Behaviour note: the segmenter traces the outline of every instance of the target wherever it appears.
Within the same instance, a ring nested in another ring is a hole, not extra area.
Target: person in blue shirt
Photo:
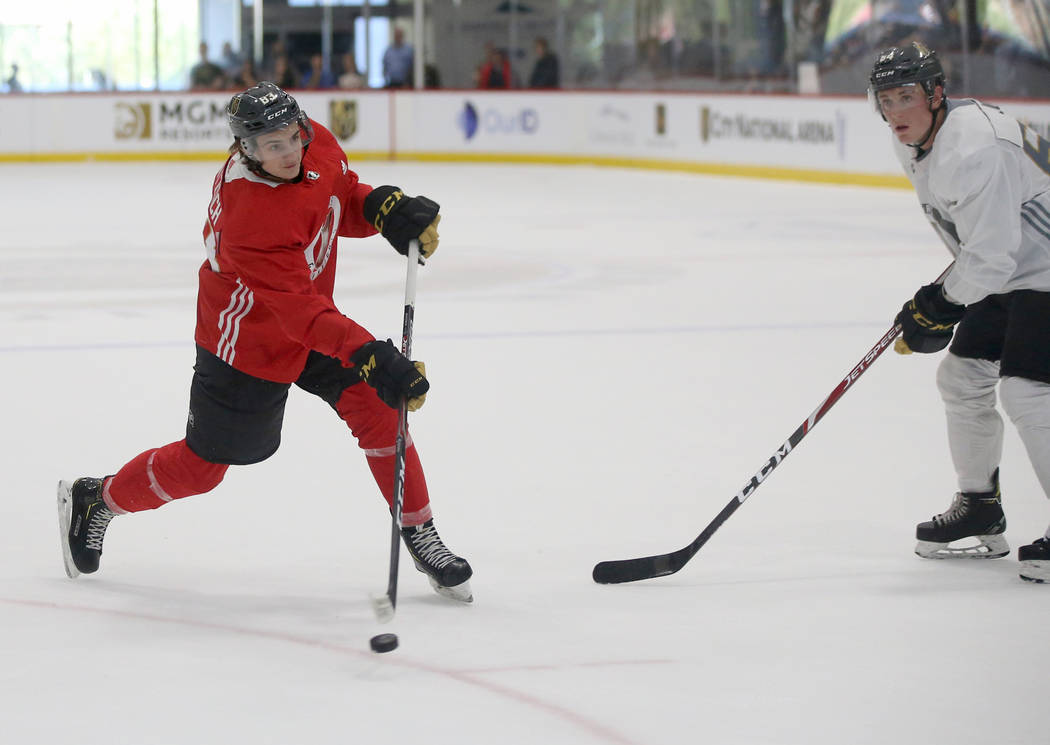
[[[334,88],[336,83],[334,76],[324,65],[323,57],[319,52],[310,56],[310,70],[304,77],[302,83],[302,87],[309,89],[321,89]]]
[[[382,62],[383,73],[386,87],[391,88],[408,87],[412,86],[414,51],[411,46],[404,43],[404,31],[400,28],[395,28],[393,44],[385,51]]]

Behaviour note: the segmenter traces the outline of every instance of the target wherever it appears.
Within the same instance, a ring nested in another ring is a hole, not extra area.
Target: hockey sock
[[[211,463],[199,457],[187,446],[184,439],[159,448],[148,450],[135,457],[106,482],[103,496],[110,509],[118,513],[136,512],[160,507],[170,501],[210,491],[222,481],[228,465]]]
[[[344,390],[334,407],[339,416],[347,423],[359,445],[364,451],[375,480],[388,504],[392,507],[394,486],[395,442],[398,430],[397,412],[382,402],[374,390],[367,385],[352,385]],[[421,525],[432,517],[424,473],[410,434],[406,446],[404,498],[402,509],[402,526]]]
[[[410,443],[406,450],[404,497],[402,513],[402,525],[406,527],[420,525],[432,517],[427,487],[422,467],[415,447]],[[366,450],[367,462],[382,493],[387,502],[392,508],[393,496],[395,456],[393,447]]]

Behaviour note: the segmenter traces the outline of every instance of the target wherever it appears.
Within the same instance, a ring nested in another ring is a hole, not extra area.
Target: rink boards
[[[296,97],[310,116],[332,130],[352,158],[386,158],[415,160],[586,163],[877,185],[904,185],[884,124],[864,98],[772,95],[718,95],[669,92],[500,92],[456,90],[448,91],[352,91],[296,92]],[[223,112],[229,93],[161,92],[5,96],[0,101],[0,121],[3,127],[0,161],[209,159],[219,157],[231,141]],[[1050,102],[1003,102],[1004,108],[1045,135],[1050,129]]]

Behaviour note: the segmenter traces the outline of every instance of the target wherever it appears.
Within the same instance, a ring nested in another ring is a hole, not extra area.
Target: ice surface
[[[53,499],[58,479],[111,473],[135,454],[182,437],[193,352],[195,272],[203,257],[200,231],[215,164],[40,164],[3,166],[4,229],[0,234],[0,351],[5,495],[0,550],[0,731],[3,742],[158,745],[331,743],[836,745],[1046,743],[1049,588],[1020,582],[1015,559],[969,563],[925,562],[912,555],[914,524],[947,507],[955,488],[934,377],[937,357],[884,355],[680,574],[644,583],[600,587],[589,579],[594,562],[669,551],[689,543],[888,328],[899,305],[949,261],[910,193],[611,169],[367,163],[356,166],[366,182],[397,184],[442,202],[442,247],[419,277],[414,351],[426,364],[434,390],[410,424],[426,468],[438,525],[447,543],[473,562],[475,603],[466,607],[438,598],[403,556],[398,615],[389,627],[375,624],[367,596],[387,583],[388,518],[361,453],[326,405],[296,390],[290,398],[281,451],[261,465],[233,469],[214,492],[112,523],[100,573],[70,582],[63,573]],[[399,336],[405,263],[380,238],[341,243],[337,300],[343,310],[381,336]],[[1009,424],[1002,473],[1013,547],[1043,534],[1049,510]],[[368,639],[382,630],[399,634],[400,649],[382,657],[369,651]]]

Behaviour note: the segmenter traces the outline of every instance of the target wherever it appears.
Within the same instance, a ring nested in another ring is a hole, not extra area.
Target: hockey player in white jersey
[[[947,100],[945,75],[935,53],[918,42],[905,47],[888,49],[877,57],[870,78],[869,97],[895,136],[894,147],[929,221],[956,259],[942,283],[922,286],[896,318],[904,331],[894,347],[902,354],[939,352],[952,343],[937,372],[937,384],[946,409],[950,450],[960,489],[946,511],[918,525],[916,553],[925,558],[997,558],[1009,554],[998,476],[1003,443],[1003,421],[996,407],[996,387],[1004,409],[1018,431],[1043,490],[1050,498],[1050,159],[1050,146],[1033,131],[997,108],[971,99]],[[1042,537],[1018,550],[1022,580],[1050,582],[1050,527]]]

